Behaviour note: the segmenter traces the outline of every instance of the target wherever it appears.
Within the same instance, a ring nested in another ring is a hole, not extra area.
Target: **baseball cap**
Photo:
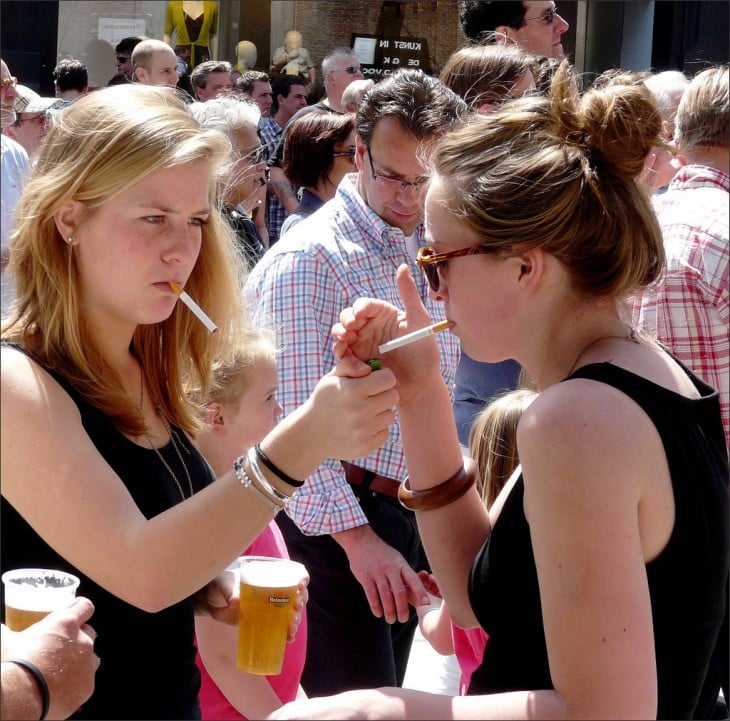
[[[16,87],[17,97],[14,102],[13,109],[18,113],[45,112],[51,108],[61,105],[64,101],[60,98],[50,98],[42,97],[32,89],[26,86],[18,84]]]

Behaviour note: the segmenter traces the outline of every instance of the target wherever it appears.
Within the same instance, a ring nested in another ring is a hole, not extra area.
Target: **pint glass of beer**
[[[5,623],[12,631],[21,631],[40,620],[54,610],[68,606],[72,603],[79,585],[79,579],[74,575],[61,571],[45,569],[16,569],[3,573],[5,609]]]
[[[243,556],[239,558],[240,608],[237,662],[237,669],[253,674],[274,675],[281,673],[287,639],[288,628],[292,619],[298,586],[306,572],[304,566],[292,560],[260,556]]]

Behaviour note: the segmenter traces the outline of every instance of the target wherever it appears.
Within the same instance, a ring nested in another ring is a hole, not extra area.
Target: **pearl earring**
[[[66,242],[68,245],[72,245],[73,243],[73,238],[72,234],[71,234],[67,237]]]

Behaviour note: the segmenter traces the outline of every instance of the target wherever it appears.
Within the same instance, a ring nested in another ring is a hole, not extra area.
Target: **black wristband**
[[[32,674],[36,681],[40,691],[41,699],[41,712],[40,721],[44,721],[49,711],[50,699],[50,692],[46,681],[42,673],[34,664],[27,660],[20,658],[12,658],[7,660],[8,663],[13,663],[26,669]]]
[[[258,459],[274,474],[291,486],[298,488],[304,484],[303,480],[299,481],[292,478],[279,469],[266,455],[261,448],[259,444],[255,444],[255,452]]]

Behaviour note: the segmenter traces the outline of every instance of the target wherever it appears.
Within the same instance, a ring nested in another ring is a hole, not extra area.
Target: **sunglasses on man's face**
[[[118,56],[117,55],[116,61],[117,59],[117,63],[122,64],[126,63],[127,62],[131,59],[130,57]]]
[[[340,71],[345,72],[351,75],[360,74],[362,71],[360,66],[349,66],[345,68],[341,68],[334,72]]]
[[[550,25],[553,23],[554,19],[557,14],[557,6],[549,9],[544,13],[542,15],[529,18],[524,18],[525,22],[536,20],[540,20],[546,25]]]

